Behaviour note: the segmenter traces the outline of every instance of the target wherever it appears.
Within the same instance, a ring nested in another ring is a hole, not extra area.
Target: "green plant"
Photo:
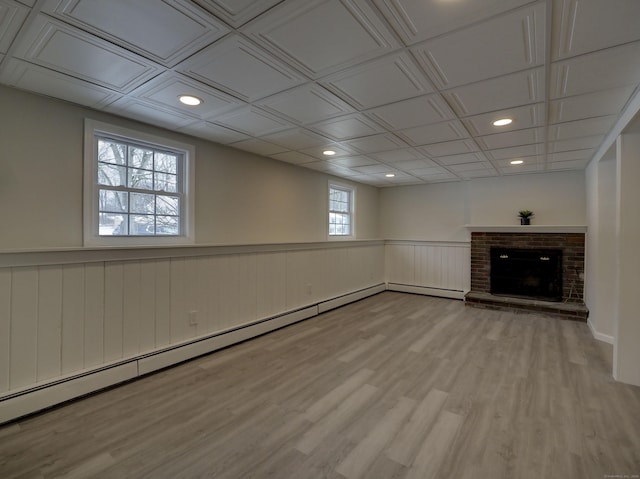
[[[518,212],[518,215],[522,218],[529,218],[535,215],[534,214],[532,211],[528,210],[522,210]]]

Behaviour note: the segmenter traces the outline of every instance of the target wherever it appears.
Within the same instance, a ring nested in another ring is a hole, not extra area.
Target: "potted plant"
[[[533,211],[527,210],[523,210],[519,211],[518,216],[520,217],[521,225],[530,225],[530,220],[534,215]]]

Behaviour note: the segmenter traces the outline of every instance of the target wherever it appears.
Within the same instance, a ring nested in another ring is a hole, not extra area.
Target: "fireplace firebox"
[[[548,301],[562,301],[562,250],[505,248],[501,247],[492,247],[490,254],[490,294],[523,298],[538,299]]]

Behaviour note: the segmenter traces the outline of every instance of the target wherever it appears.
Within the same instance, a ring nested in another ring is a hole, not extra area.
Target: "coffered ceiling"
[[[285,0],[0,0],[0,83],[47,95],[206,139],[304,167],[378,186],[417,184],[584,168],[640,88],[640,0]],[[199,106],[186,106],[177,101],[180,94],[191,94],[203,100]],[[507,117],[514,122],[497,128],[492,121]],[[322,154],[333,149],[333,157]]]

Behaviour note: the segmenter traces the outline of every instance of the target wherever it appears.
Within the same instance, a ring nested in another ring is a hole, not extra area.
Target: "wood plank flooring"
[[[586,324],[534,315],[466,308],[461,301],[386,292],[261,337],[0,428],[0,477],[7,478],[293,478],[297,479],[564,478],[640,477],[640,388],[617,383],[611,377],[611,347],[592,338]]]

